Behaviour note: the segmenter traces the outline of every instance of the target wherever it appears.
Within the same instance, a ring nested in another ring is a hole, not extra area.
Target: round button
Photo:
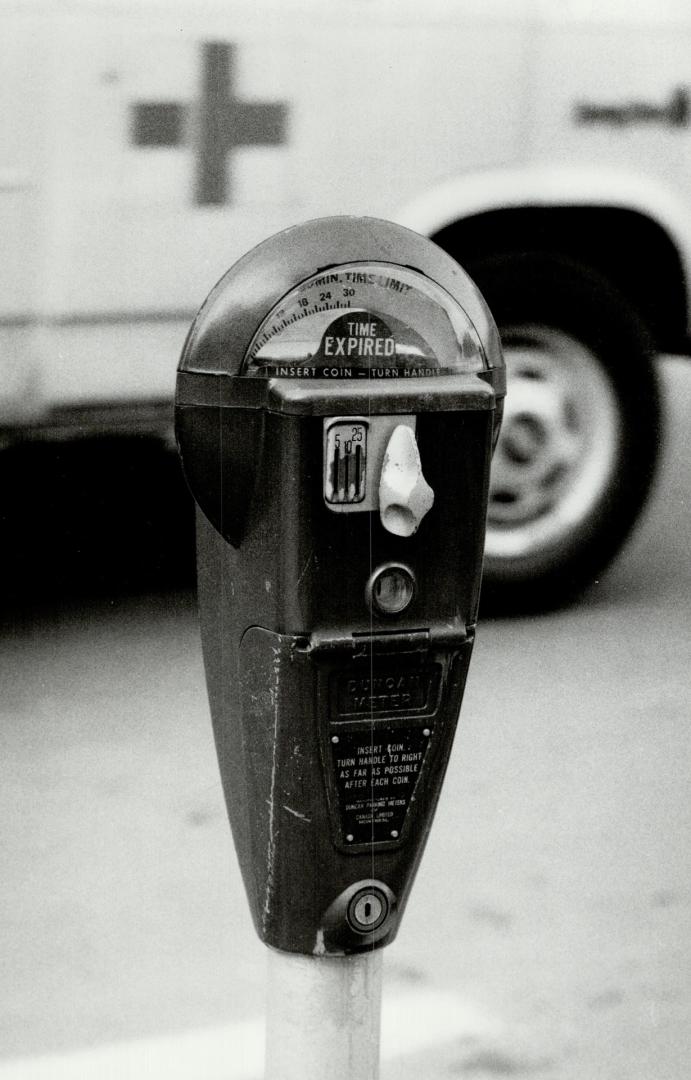
[[[380,927],[388,915],[389,907],[388,901],[384,893],[372,886],[361,890],[352,898],[348,906],[347,917],[352,928],[359,933],[369,933]]]
[[[406,609],[412,601],[415,591],[415,579],[411,571],[402,564],[388,564],[377,569],[372,575],[367,584],[367,603],[379,613],[385,615],[397,615]]]

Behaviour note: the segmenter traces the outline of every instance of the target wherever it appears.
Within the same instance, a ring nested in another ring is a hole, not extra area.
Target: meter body
[[[306,223],[266,241],[238,262],[212,291],[193,324],[179,365],[175,427],[184,470],[198,507],[198,582],[203,651],[217,751],[233,835],[256,929],[264,942],[282,950],[318,955],[354,953],[386,944],[394,937],[428,833],[451,748],[472,648],[479,596],[490,460],[498,429],[505,384],[497,330],[483,299],[463,270],[434,244],[398,226],[372,219],[332,218]]]

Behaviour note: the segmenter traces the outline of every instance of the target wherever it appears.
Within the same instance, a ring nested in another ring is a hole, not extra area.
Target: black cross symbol
[[[287,105],[283,103],[246,102],[234,96],[235,47],[227,43],[207,42],[202,45],[202,82],[200,102],[197,109],[179,103],[165,102],[135,103],[132,107],[132,141],[136,146],[157,147],[173,147],[183,145],[190,130],[196,153],[195,201],[202,205],[220,205],[230,200],[230,180],[226,156],[239,146],[280,145],[286,142]],[[191,115],[193,124],[187,123]]]

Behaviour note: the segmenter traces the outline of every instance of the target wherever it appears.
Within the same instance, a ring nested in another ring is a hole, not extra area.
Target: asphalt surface
[[[385,957],[385,993],[451,991],[491,1022],[384,1070],[385,1079],[507,1076],[561,1080],[683,1080],[691,1057],[691,801],[689,797],[691,614],[691,473],[686,436],[691,408],[691,364],[669,359],[663,365],[670,430],[656,491],[643,521],[617,562],[576,606],[547,616],[486,620],[480,627],[460,727],[438,815],[399,937]],[[14,581],[15,601],[0,635],[0,779],[2,878],[0,886],[0,1054],[5,1060],[178,1032],[262,1015],[266,957],[252,930],[226,822],[207,711],[193,591],[188,588],[100,590],[68,602],[58,594],[42,607]],[[48,527],[30,557],[51,549]]]

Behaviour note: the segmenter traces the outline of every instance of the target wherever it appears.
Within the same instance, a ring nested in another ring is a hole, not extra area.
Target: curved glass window
[[[305,280],[283,297],[260,325],[246,354],[242,374],[268,377],[371,378],[441,375],[484,370],[486,362],[477,332],[463,309],[442,287],[415,270],[388,263],[351,263],[325,270]]]

